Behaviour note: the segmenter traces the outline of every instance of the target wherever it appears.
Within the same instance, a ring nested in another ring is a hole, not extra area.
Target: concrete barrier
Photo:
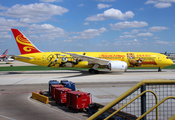
[[[46,104],[49,103],[49,98],[43,95],[33,92],[32,93],[32,98],[42,102]]]

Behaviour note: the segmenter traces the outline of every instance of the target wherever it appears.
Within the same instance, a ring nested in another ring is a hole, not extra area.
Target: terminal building
[[[175,53],[168,53],[167,55],[171,60],[175,60]]]
[[[175,53],[168,53],[164,52],[166,53],[160,53],[162,54],[166,54],[164,55],[168,56],[168,58],[172,59],[170,60],[175,60]]]

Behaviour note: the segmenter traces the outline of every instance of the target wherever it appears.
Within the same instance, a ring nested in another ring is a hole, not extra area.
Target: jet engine
[[[110,69],[110,71],[123,72],[125,72],[127,69],[127,63],[123,61],[110,61],[108,64],[108,69]]]

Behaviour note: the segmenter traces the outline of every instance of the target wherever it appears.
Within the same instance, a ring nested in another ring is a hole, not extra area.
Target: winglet
[[[22,54],[37,53],[42,52],[33,45],[35,44],[31,44],[33,43],[23,35],[18,29],[12,29],[14,28],[11,29],[15,39],[17,43],[19,49],[21,53]]]

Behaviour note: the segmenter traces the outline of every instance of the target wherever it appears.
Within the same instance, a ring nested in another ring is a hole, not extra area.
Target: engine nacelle
[[[110,71],[123,72],[125,72],[127,69],[127,63],[123,61],[110,61],[108,64],[108,69],[110,69]]]

